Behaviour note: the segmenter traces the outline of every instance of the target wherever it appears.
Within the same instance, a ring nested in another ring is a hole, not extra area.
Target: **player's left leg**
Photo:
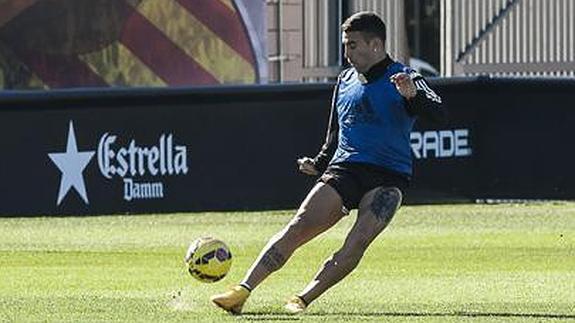
[[[297,298],[292,299],[286,306],[287,310],[293,313],[297,313],[303,309],[327,290],[348,275],[359,263],[364,253],[373,240],[386,228],[401,203],[402,197],[401,191],[397,188],[393,187],[378,187],[365,194],[359,205],[357,220],[348,235],[342,247],[329,259],[325,262],[323,266],[313,279],[302,292],[298,294],[299,300]],[[298,300],[304,301],[298,304]]]

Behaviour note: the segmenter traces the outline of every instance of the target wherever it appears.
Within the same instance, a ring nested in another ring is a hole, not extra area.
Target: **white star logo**
[[[67,142],[66,153],[50,153],[48,154],[50,158],[62,173],[57,203],[58,206],[72,187],[78,192],[86,204],[89,204],[83,177],[82,172],[90,161],[94,154],[94,151],[78,152],[73,124],[70,120]]]

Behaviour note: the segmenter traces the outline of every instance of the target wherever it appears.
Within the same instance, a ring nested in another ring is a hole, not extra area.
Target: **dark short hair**
[[[361,32],[370,38],[377,37],[381,39],[385,44],[386,38],[386,26],[382,19],[378,15],[373,12],[363,11],[365,12],[359,12],[354,14],[345,20],[341,27],[343,32]]]

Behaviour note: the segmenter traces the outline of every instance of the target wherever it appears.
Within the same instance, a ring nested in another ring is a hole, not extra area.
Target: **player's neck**
[[[381,57],[378,61],[369,68],[367,72],[363,73],[362,73],[365,78],[367,82],[371,82],[377,79],[385,73],[387,69],[393,62],[389,55],[385,54],[385,56]]]

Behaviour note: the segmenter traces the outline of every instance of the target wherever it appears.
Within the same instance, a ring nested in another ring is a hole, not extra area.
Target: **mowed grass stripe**
[[[284,301],[305,286],[326,258],[340,246],[355,217],[355,213],[344,219],[332,229],[298,251],[282,271],[275,274],[255,291],[245,307],[246,315],[236,319],[216,310],[209,302],[209,296],[240,280],[269,237],[289,220],[294,211],[183,214],[51,218],[0,218],[0,321],[124,321],[217,322],[260,321],[342,322],[386,321],[397,322],[529,322],[575,320],[575,203],[543,203],[528,205],[469,205],[404,207],[383,235],[374,242],[357,270],[314,303],[305,315],[293,318],[281,312]],[[230,244],[235,257],[230,275],[220,283],[204,284],[195,281],[184,272],[182,258],[189,242],[202,235],[214,235]]]

